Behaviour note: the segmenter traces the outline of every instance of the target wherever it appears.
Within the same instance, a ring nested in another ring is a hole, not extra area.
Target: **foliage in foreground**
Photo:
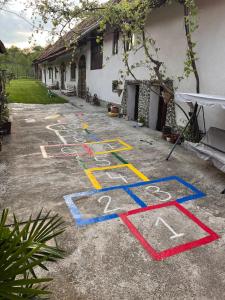
[[[36,268],[39,267],[39,269],[48,270],[46,263],[50,262],[54,262],[63,257],[64,252],[56,246],[51,246],[47,243],[64,231],[62,218],[57,215],[50,216],[50,211],[42,218],[42,210],[33,221],[30,217],[27,222],[20,223],[15,215],[13,224],[7,225],[8,213],[8,209],[4,209],[2,213],[0,221],[0,299],[34,299],[35,296],[46,295],[50,293],[43,284],[53,280],[50,278],[38,278]]]

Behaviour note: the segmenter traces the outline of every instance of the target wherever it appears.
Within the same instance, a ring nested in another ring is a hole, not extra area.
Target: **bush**
[[[8,213],[7,209],[2,212],[0,223],[0,251],[1,255],[0,260],[0,299],[34,299],[34,297],[41,295],[46,295],[50,293],[41,284],[46,283],[52,280],[51,278],[38,278],[36,274],[36,268],[38,267],[47,271],[46,262],[53,262],[63,257],[64,252],[56,246],[56,247],[48,245],[47,242],[60,234],[65,230],[61,227],[64,223],[61,218],[57,215],[50,216],[50,211],[42,218],[42,210],[34,220],[31,219],[31,215],[27,222],[19,223],[15,214],[13,224],[7,226]]]

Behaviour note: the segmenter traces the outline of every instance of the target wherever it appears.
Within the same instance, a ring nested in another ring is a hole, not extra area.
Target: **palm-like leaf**
[[[46,278],[38,279],[35,272],[35,268],[39,267],[45,270],[48,270],[45,263],[50,261],[54,262],[58,259],[63,257],[64,252],[56,246],[51,246],[46,243],[65,231],[62,227],[64,223],[59,215],[50,216],[50,211],[42,218],[42,210],[33,221],[31,217],[28,220],[22,227],[14,214],[14,223],[10,226],[6,225],[8,214],[8,210],[3,210],[0,220],[0,254],[0,299],[30,299],[36,295],[47,294],[49,293],[45,289],[40,287],[40,283],[48,282],[52,279]]]

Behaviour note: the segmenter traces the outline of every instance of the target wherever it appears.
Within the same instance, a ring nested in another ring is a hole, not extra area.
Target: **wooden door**
[[[161,94],[162,90],[160,92],[159,102],[158,111],[158,118],[156,128],[158,131],[162,131],[162,130],[166,123],[167,109],[167,104],[165,104],[164,100]]]
[[[134,119],[136,121],[138,121],[138,117],[139,101],[139,85],[136,85],[135,90],[136,88],[135,95],[135,104]]]
[[[79,64],[78,81],[78,96],[82,98],[85,98],[86,94],[86,60],[84,55],[80,57]]]

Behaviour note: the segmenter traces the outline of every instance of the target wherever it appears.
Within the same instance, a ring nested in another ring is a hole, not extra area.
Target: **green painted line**
[[[88,169],[85,163],[80,159],[75,159],[77,163],[78,162],[79,165],[84,169]]]
[[[87,132],[88,134],[92,133],[87,129],[84,129],[86,133]]]
[[[129,164],[129,162],[128,162],[121,157],[121,156],[114,152],[110,153],[115,157],[121,162],[124,164]],[[84,129],[86,133],[91,134],[91,131],[87,129]],[[87,167],[85,165],[84,163],[84,165],[85,167],[83,168],[87,169]]]
[[[110,153],[114,156],[124,164],[129,164],[129,163],[116,153],[114,152]]]

